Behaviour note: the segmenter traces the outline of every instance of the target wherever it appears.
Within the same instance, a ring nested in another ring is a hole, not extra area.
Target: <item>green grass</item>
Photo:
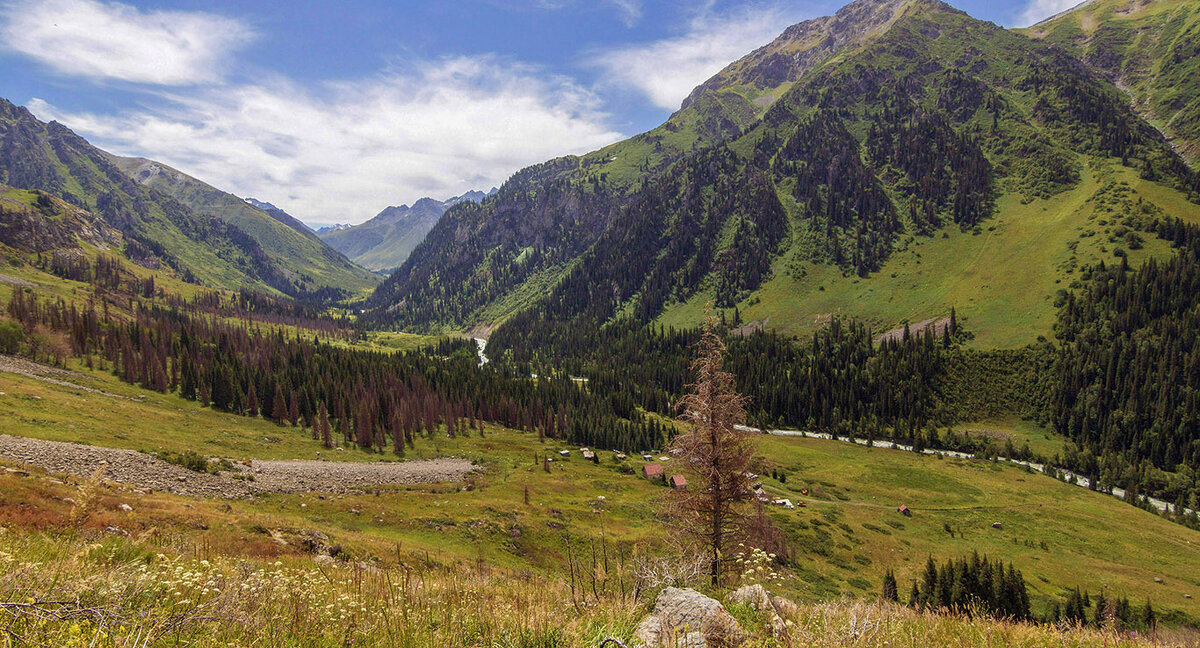
[[[394,352],[401,352],[414,350],[433,345],[443,338],[442,337],[387,331],[369,331],[365,341],[351,343],[338,339],[330,341],[334,346],[351,347],[375,351]]]
[[[981,348],[1008,348],[1026,345],[1041,336],[1051,337],[1056,314],[1054,299],[1058,290],[1068,289],[1079,276],[1079,266],[1100,261],[1115,262],[1114,250],[1125,245],[1111,242],[1104,231],[1112,230],[1128,205],[1104,200],[1108,182],[1126,182],[1135,197],[1156,205],[1165,214],[1200,223],[1200,206],[1187,201],[1178,191],[1139,179],[1134,171],[1105,160],[1091,160],[1078,186],[1047,199],[1025,200],[1011,193],[1001,196],[994,216],[973,233],[950,226],[931,237],[918,237],[904,241],[882,269],[866,278],[845,274],[835,267],[792,260],[797,245],[774,262],[774,276],[738,306],[745,321],[770,319],[769,328],[804,337],[836,316],[860,318],[881,331],[903,324],[945,315],[955,307],[960,320],[975,336],[972,345]],[[685,302],[668,308],[657,321],[678,327],[693,326],[702,321],[704,306],[713,299],[710,291],[702,291]],[[1131,264],[1173,254],[1168,245],[1149,234],[1144,234],[1144,249],[1128,251]],[[803,268],[804,275],[797,279],[788,268],[793,264]]]
[[[1200,608],[1184,594],[1200,595],[1200,534],[1114,499],[1006,465],[945,459],[820,440],[763,437],[760,472],[784,471],[786,483],[764,478],[768,492],[801,501],[800,488],[811,488],[809,506],[789,511],[772,507],[770,515],[789,536],[797,560],[777,589],[798,599],[816,601],[871,594],[887,568],[895,570],[904,590],[930,554],[944,559],[976,550],[1014,563],[1024,572],[1037,608],[1074,585],[1096,592],[1107,585],[1111,592],[1199,618]],[[235,503],[223,522],[196,536],[213,546],[244,546],[256,537],[249,527],[317,528],[359,555],[385,556],[395,549],[426,556],[440,563],[483,562],[497,568],[563,574],[568,537],[580,552],[603,541],[612,551],[661,550],[668,534],[657,514],[669,490],[633,475],[622,474],[611,453],[601,452],[599,465],[582,460],[577,450],[563,462],[556,453],[567,446],[489,425],[485,437],[420,439],[406,457],[459,456],[471,458],[486,469],[466,484],[439,484],[375,489],[345,496],[267,495]],[[208,410],[174,396],[148,393],[97,373],[90,386],[142,399],[124,401],[0,373],[0,417],[6,433],[135,449],[198,453],[233,458],[312,458],[323,449],[300,430]],[[1002,420],[955,427],[991,429],[1029,440],[1036,450],[1048,449],[1053,439],[1024,422]],[[323,455],[349,461],[395,460],[393,455],[350,450]],[[159,494],[153,505],[176,510],[184,499]],[[894,512],[903,503],[916,513],[907,519]],[[547,454],[555,459],[548,474],[541,461]],[[636,456],[626,462],[637,471],[642,462]],[[216,516],[217,502],[201,505]]]
[[[610,636],[634,646],[634,630],[657,596],[658,586],[640,588],[630,572],[597,568],[602,587],[587,590],[558,578],[501,570],[478,563],[443,568],[398,552],[389,563],[366,566],[316,564],[299,557],[228,558],[203,547],[172,546],[173,537],[158,533],[131,539],[110,537],[93,540],[91,528],[80,534],[0,536],[0,600],[13,601],[5,632],[18,645],[50,645],[68,648],[114,648],[135,645],[184,645],[202,648],[251,645],[271,648],[361,645],[365,646],[596,647]],[[1055,648],[1081,648],[1101,645],[1122,648],[1194,646],[1194,634],[1166,629],[1141,637],[1116,629],[1038,626],[990,619],[916,612],[899,606],[867,601],[785,606],[781,611],[787,634],[776,634],[765,613],[727,600],[725,591],[706,592],[724,601],[747,635],[746,648],[773,648],[800,644],[817,648],[923,648],[927,646]]]
[[[126,397],[130,400],[84,392],[9,373],[0,373],[0,429],[6,434],[58,441],[78,442],[143,451],[198,452],[215,456],[273,458],[313,458],[321,449],[319,444],[290,427],[279,427],[261,418],[251,419],[218,412],[174,395],[164,395],[130,386],[97,371],[94,378],[76,381],[81,385]],[[351,452],[347,458],[369,459],[361,453]]]
[[[812,490],[808,507],[774,515],[802,529],[796,532],[809,537],[809,546],[826,550],[827,556],[802,556],[802,560],[815,574],[798,587],[801,594],[852,592],[848,579],[858,576],[877,584],[885,569],[893,568],[904,593],[929,556],[958,556],[975,551],[1012,562],[1023,571],[1036,611],[1047,596],[1058,596],[1064,589],[1077,586],[1095,592],[1104,589],[1140,602],[1149,597],[1158,605],[1194,616],[1200,615],[1200,604],[1184,596],[1200,594],[1200,534],[1109,497],[1012,466],[979,461],[954,460],[818,440],[771,437],[762,441],[761,453],[788,476],[785,485],[766,478],[768,490],[799,500],[802,487]],[[912,518],[900,516],[895,509],[903,503],[915,512]],[[825,530],[827,537],[801,528],[805,525]],[[956,532],[953,538],[944,530],[947,524]],[[855,561],[863,557],[869,559],[867,566]],[[1003,529],[991,528],[998,521]]]
[[[986,436],[997,440],[999,446],[1003,448],[1004,442],[1010,439],[1017,450],[1027,443],[1033,452],[1043,457],[1052,457],[1061,452],[1064,446],[1065,439],[1054,432],[1051,428],[1013,416],[981,421],[969,421],[956,423],[952,428],[957,432],[970,432],[973,437]]]

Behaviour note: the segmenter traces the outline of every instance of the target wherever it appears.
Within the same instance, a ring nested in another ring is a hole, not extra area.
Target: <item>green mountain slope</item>
[[[1137,232],[1165,213],[1200,220],[1200,209],[1187,199],[1200,193],[1200,182],[1159,132],[1134,112],[1121,92],[1101,74],[1059,47],[974,19],[940,2],[905,2],[856,30],[870,35],[830,50],[821,61],[795,68],[801,76],[754,122],[657,170],[644,165],[636,187],[581,168],[578,159],[565,159],[521,172],[505,185],[490,210],[451,211],[404,266],[373,296],[377,320],[415,327],[495,324],[532,305],[531,316],[565,322],[584,318],[600,322],[622,314],[676,324],[699,323],[705,303],[734,308],[771,328],[799,333],[841,313],[884,325],[939,316],[959,304],[984,345],[1019,345],[1050,333],[1056,292],[1071,285],[1080,266],[1128,252],[1134,261],[1167,249]],[[741,87],[767,57],[761,49],[708,83],[692,97],[720,95],[723,82]],[[527,237],[475,237],[500,223],[502,231],[529,232]],[[853,3],[838,15],[860,15],[864,3]]]
[[[352,293],[368,290],[377,283],[372,274],[357,266],[340,253],[324,243],[301,223],[280,211],[281,217],[277,217],[236,197],[160,163],[140,158],[109,157],[113,163],[140,184],[173,198],[198,213],[215,216],[252,236],[274,261],[291,273],[308,278],[309,283],[345,290]]]
[[[111,155],[94,147],[60,123],[42,123],[25,110],[0,99],[0,181],[18,189],[43,191],[94,215],[122,234],[121,253],[149,267],[170,268],[182,280],[220,288],[238,289],[244,287],[295,296],[332,295],[370,287],[370,276],[341,259],[342,268],[330,273],[304,256],[287,258],[288,248],[281,244],[289,239],[302,240],[299,234],[261,213],[247,214],[240,220],[197,210],[169,194],[138,183],[115,164]],[[196,194],[238,200],[183,176],[177,186],[186,186],[198,193],[185,196],[200,203]],[[295,252],[321,261],[320,242],[309,238],[311,242],[297,247]],[[254,226],[256,233],[247,232],[239,225]]]
[[[1129,93],[1135,108],[1173,140],[1179,151],[1194,163],[1200,160],[1200,4],[1187,0],[1095,0],[1038,24],[1025,31],[1031,36],[1061,45],[1104,73]]]

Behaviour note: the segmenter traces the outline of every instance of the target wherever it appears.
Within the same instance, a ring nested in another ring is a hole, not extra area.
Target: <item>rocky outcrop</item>
[[[738,623],[719,602],[694,590],[669,587],[663,590],[659,595],[653,612],[642,621],[635,631],[635,639],[648,648],[732,648],[744,642],[747,636]]]
[[[842,7],[835,15],[811,19],[789,27],[775,40],[733,63],[698,87],[683,101],[681,110],[691,106],[703,97],[740,85],[751,85],[766,89],[776,88],[786,83],[798,81],[807,72],[841,52],[860,45],[872,36],[882,32],[899,17],[908,5],[908,0],[859,0]]]

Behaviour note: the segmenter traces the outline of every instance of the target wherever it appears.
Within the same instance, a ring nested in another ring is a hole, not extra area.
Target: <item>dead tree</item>
[[[693,488],[677,491],[672,505],[684,531],[697,539],[707,552],[712,585],[719,585],[724,561],[730,556],[730,547],[735,546],[746,518],[746,504],[752,496],[748,475],[752,464],[756,445],[752,434],[744,428],[746,399],[737,392],[733,375],[723,369],[724,344],[710,319],[695,349],[696,356],[691,365],[694,381],[678,406],[683,420],[690,423],[690,431],[675,438],[671,448],[697,479]]]

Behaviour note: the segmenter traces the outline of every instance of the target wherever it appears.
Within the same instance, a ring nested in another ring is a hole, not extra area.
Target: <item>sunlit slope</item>
[[[1177,217],[1200,224],[1200,205],[1188,201],[1181,192],[1139,178],[1136,172],[1111,160],[1089,159],[1077,186],[1047,199],[1028,200],[1011,193],[999,197],[994,215],[977,232],[948,228],[934,237],[909,237],[879,271],[866,278],[846,274],[835,267],[795,261],[795,251],[774,260],[774,277],[738,305],[743,321],[764,321],[773,329],[802,336],[836,316],[861,318],[883,331],[906,322],[914,323],[946,315],[955,307],[961,321],[975,336],[971,344],[983,348],[1023,346],[1042,336],[1052,338],[1058,291],[1071,289],[1086,264],[1121,262],[1117,254],[1122,253],[1135,265],[1152,256],[1163,257],[1174,253],[1167,244],[1148,232],[1136,233],[1141,242],[1131,244],[1129,217],[1138,220],[1151,214]],[[713,299],[709,289],[662,313],[660,323],[687,327],[702,321],[704,305]]]

